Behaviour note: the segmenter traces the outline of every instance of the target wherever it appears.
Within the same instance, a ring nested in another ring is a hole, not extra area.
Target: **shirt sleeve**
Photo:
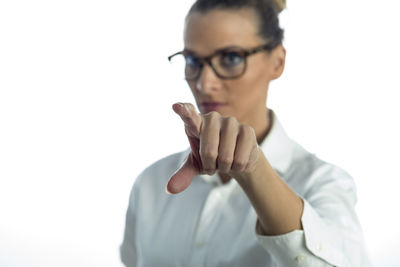
[[[356,201],[355,185],[352,179],[347,173],[336,167],[326,165],[315,172],[308,182],[313,181],[313,185],[309,191],[302,197],[304,204],[303,214],[301,219],[303,230],[296,230],[282,235],[272,236],[266,236],[260,234],[258,221],[256,225],[256,235],[259,242],[267,251],[269,251],[279,266],[305,266],[303,267],[314,266],[318,267],[327,266],[350,267],[358,266],[363,267],[367,267],[371,266],[366,253],[361,229],[354,208]]]
[[[121,260],[124,265],[128,267],[137,267],[137,259],[136,236],[136,208],[138,204],[136,200],[137,200],[136,188],[137,186],[135,185],[132,190],[130,195],[129,204],[126,215],[126,221],[124,234],[122,243],[120,247],[120,254]]]

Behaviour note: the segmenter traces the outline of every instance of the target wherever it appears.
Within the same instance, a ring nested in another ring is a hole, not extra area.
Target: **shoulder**
[[[293,156],[293,161],[286,175],[287,182],[294,186],[301,195],[306,196],[318,192],[329,190],[348,194],[355,197],[356,189],[354,181],[351,175],[344,169],[332,163],[328,162],[309,152],[301,146],[296,143],[295,152]]]

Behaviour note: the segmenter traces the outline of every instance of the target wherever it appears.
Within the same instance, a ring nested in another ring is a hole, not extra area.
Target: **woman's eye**
[[[198,67],[200,64],[199,60],[196,57],[188,55],[186,56],[185,57],[186,66],[191,67]]]
[[[227,52],[223,54],[222,53],[221,62],[223,66],[225,66],[229,67],[233,67],[243,62],[243,56],[236,52]]]

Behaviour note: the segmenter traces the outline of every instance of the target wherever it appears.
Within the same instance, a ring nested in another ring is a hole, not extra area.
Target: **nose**
[[[195,86],[197,90],[204,92],[202,93],[207,93],[218,90],[219,84],[220,84],[220,80],[212,68],[209,64],[204,64],[200,72],[199,78],[197,79],[196,84]]]

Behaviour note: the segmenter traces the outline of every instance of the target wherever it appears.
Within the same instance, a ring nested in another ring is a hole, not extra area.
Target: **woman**
[[[171,56],[170,62],[184,62],[182,69],[201,113],[196,112],[192,104],[184,103],[175,103],[172,108],[182,119],[190,145],[190,150],[169,156],[151,165],[138,177],[133,188],[127,213],[125,235],[121,250],[122,261],[129,266],[369,266],[364,247],[360,227],[354,209],[356,195],[353,180],[346,172],[315,157],[289,138],[285,133],[276,115],[266,105],[270,81],[279,78],[283,71],[285,63],[285,49],[282,45],[283,32],[280,28],[277,15],[285,7],[285,1],[229,0],[197,0],[187,15],[184,34],[184,50]]]

